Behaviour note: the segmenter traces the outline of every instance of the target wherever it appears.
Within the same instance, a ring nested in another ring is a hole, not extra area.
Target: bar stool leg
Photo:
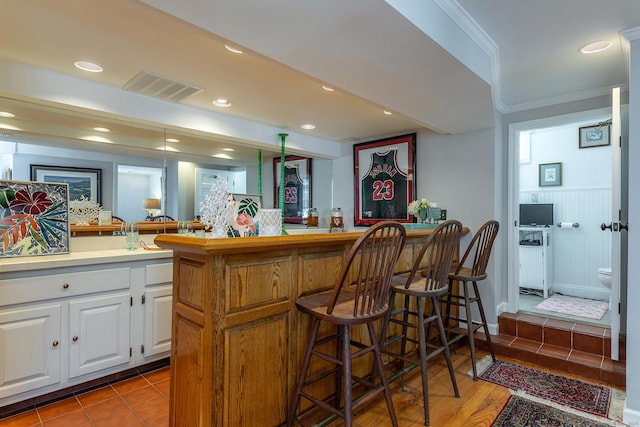
[[[342,339],[342,359],[343,369],[342,374],[344,406],[344,427],[352,427],[352,404],[351,381],[351,365],[350,342],[350,335],[349,326],[340,326]]]
[[[450,350],[448,344],[448,340],[446,336],[446,332],[444,326],[438,304],[438,297],[432,297],[432,302],[434,309],[434,313],[436,317],[436,321],[438,329],[442,344],[444,348],[445,355],[454,391],[455,397],[459,398],[460,396],[458,388],[451,356]]]
[[[474,328],[473,321],[471,315],[471,307],[469,294],[468,281],[464,281],[462,282],[465,310],[466,315],[467,333],[467,338],[469,343],[473,376],[473,380],[477,382],[477,372],[475,351],[474,332]]]
[[[372,323],[367,323],[370,338],[373,348],[375,363],[378,369],[378,373],[380,376],[384,391],[385,398],[393,427],[398,427],[397,417],[395,411],[387,378],[384,372],[384,367],[381,355],[381,351],[377,343],[375,331]]]
[[[473,280],[473,285],[476,298],[482,322],[483,327],[487,342],[492,358],[495,363],[496,360],[495,353],[491,339],[486,318],[480,296],[479,294],[477,282]]]
[[[428,389],[427,368],[427,355],[424,319],[424,309],[423,302],[421,297],[417,297],[417,310],[418,316],[417,323],[419,335],[419,348],[421,367],[421,372],[423,396],[425,425],[429,425]]]

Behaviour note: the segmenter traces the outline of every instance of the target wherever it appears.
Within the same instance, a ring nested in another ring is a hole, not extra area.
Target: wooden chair
[[[176,221],[171,216],[167,215],[158,215],[156,216],[151,216],[149,219],[149,221],[159,222],[172,221]]]
[[[404,245],[406,232],[402,224],[390,221],[382,221],[371,227],[360,236],[348,253],[334,287],[332,291],[298,298],[295,304],[299,310],[311,316],[312,325],[306,352],[298,379],[293,401],[290,407],[287,425],[291,426],[311,409],[318,408],[329,413],[327,421],[342,416],[346,427],[352,426],[353,411],[379,394],[384,393],[392,425],[397,427],[397,421],[373,325],[376,320],[383,318],[388,310],[387,300],[391,280],[397,260]],[[381,378],[381,384],[376,384],[351,372],[352,360],[372,352],[374,356],[374,364]],[[333,396],[316,396],[311,392],[319,389],[312,386],[319,381],[327,380],[333,376]],[[326,371],[306,379],[313,356],[320,362],[332,364]],[[369,342],[358,342],[352,339],[351,328],[366,324]],[[318,337],[321,321],[335,326],[336,330],[328,336]],[[298,407],[302,397],[313,404],[298,416]],[[353,385],[357,386],[357,396],[353,396]],[[327,347],[336,349],[334,354]],[[335,347],[327,344],[335,342]],[[358,351],[352,352],[353,347]]]
[[[460,221],[450,220],[440,224],[426,240],[414,262],[411,272],[393,276],[388,305],[393,308],[388,311],[383,324],[380,340],[382,353],[396,359],[394,363],[388,363],[394,372],[389,376],[389,381],[401,379],[414,368],[420,366],[422,379],[425,425],[429,425],[427,361],[436,355],[444,351],[454,391],[456,397],[460,397],[442,318],[437,301],[448,292],[447,278],[459,243],[462,227]],[[430,337],[433,321],[437,325],[441,344],[437,345],[431,343]],[[397,294],[404,295],[404,303],[395,309],[394,302]],[[431,314],[425,314],[425,302],[431,301]],[[418,347],[418,358],[412,348],[407,348],[407,343]],[[415,332],[409,336],[409,328],[417,331],[417,340]],[[414,298],[415,305],[411,304]]]
[[[474,381],[477,380],[477,373],[475,353],[474,333],[481,328],[483,328],[491,355],[494,361],[496,360],[478,287],[477,282],[487,278],[486,270],[494,242],[499,230],[499,223],[493,219],[484,223],[476,233],[466,250],[460,262],[453,266],[448,278],[450,283],[449,291],[443,300],[446,304],[445,317],[445,323],[450,334],[449,345],[467,336],[470,349]],[[465,318],[451,315],[451,305],[465,308]],[[481,318],[480,322],[472,320],[471,306],[475,302]],[[452,293],[451,283],[456,280],[460,282],[462,295]],[[466,328],[448,328],[450,320],[466,323]],[[472,255],[474,260],[470,268],[465,265]],[[469,283],[473,283],[473,297],[470,293]],[[453,338],[450,337],[453,330]]]
[[[113,215],[112,216],[112,222],[120,222],[125,223],[124,219],[120,217]]]

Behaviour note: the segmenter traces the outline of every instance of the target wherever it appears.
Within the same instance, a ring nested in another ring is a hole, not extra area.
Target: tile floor
[[[169,408],[170,370],[168,366],[86,392],[0,420],[0,427],[29,427],[34,426],[57,427],[108,427],[112,426],[125,427],[135,426],[162,427],[168,426]]]

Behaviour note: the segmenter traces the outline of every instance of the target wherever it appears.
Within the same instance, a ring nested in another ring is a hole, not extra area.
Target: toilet
[[[597,272],[599,283],[604,286],[608,289],[610,290],[611,288],[611,268],[602,267],[597,269]],[[611,309],[611,297],[610,295],[609,302],[609,306]]]

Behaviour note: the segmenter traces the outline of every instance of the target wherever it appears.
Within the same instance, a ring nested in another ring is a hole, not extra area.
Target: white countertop
[[[71,239],[71,251],[67,254],[0,258],[0,273],[17,272],[22,271],[101,264],[150,260],[167,258],[171,259],[174,251],[168,250],[146,250],[142,248],[131,250],[125,249],[124,237],[102,236],[104,237],[79,237]],[[143,240],[152,246],[155,235],[145,235]]]

